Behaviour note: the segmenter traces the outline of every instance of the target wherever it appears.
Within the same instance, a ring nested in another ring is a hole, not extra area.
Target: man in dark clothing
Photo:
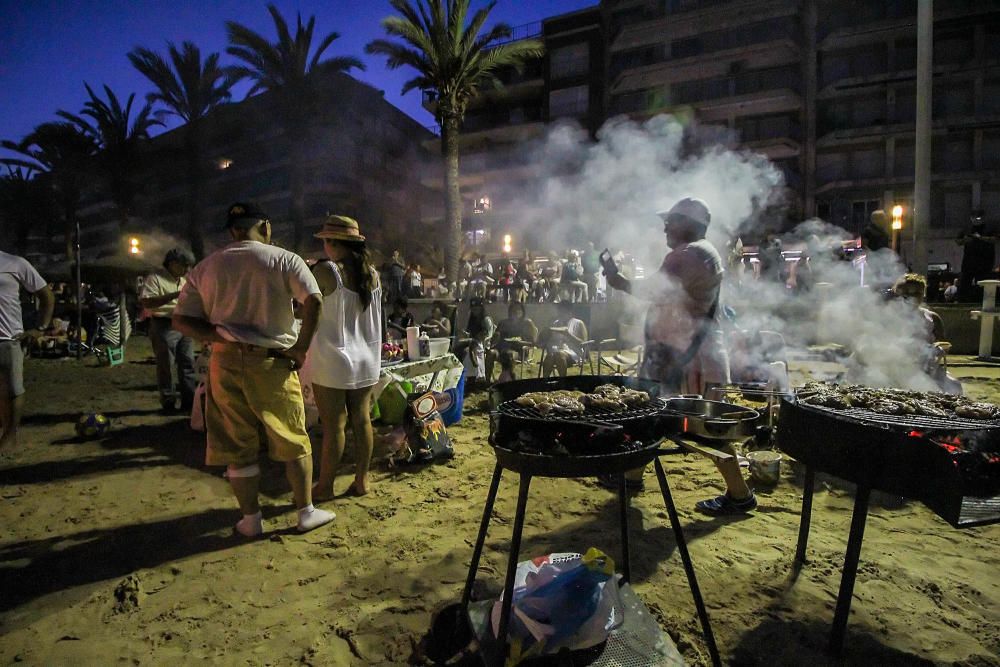
[[[980,280],[989,279],[993,274],[996,261],[995,254],[995,237],[986,236],[982,210],[976,210],[971,217],[971,227],[969,232],[964,234],[957,239],[957,243],[963,247],[963,254],[960,281],[958,293],[958,300],[964,302],[979,302],[982,297],[982,290],[975,284]]]

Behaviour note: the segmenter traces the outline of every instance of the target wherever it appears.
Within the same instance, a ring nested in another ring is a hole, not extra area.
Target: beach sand
[[[204,435],[190,431],[183,417],[160,416],[148,340],[133,338],[124,366],[103,369],[90,360],[30,360],[27,365],[28,405],[20,448],[0,463],[0,664],[65,665],[157,665],[197,663],[227,665],[394,665],[411,661],[435,611],[460,598],[494,463],[487,441],[488,420],[476,407],[484,394],[470,396],[464,421],[450,429],[458,455],[450,462],[419,469],[374,469],[371,495],[321,504],[337,512],[335,523],[305,535],[295,533],[291,499],[281,466],[266,465],[263,487],[268,538],[249,542],[231,536],[238,512],[220,469],[203,467]],[[718,519],[694,513],[693,502],[722,492],[721,479],[708,461],[693,454],[663,459],[724,662],[739,665],[833,665],[824,653],[843,561],[853,502],[849,485],[825,477],[817,482],[807,565],[794,577],[792,565],[802,492],[801,468],[785,464],[781,482],[772,490],[759,490],[760,509],[746,517]],[[878,496],[869,516],[845,647],[847,665],[1000,665],[1000,526],[955,530],[919,503]],[[633,586],[691,664],[708,664],[708,657],[667,516],[652,475],[647,473],[647,490],[635,498],[631,512]],[[591,480],[533,480],[521,551],[522,559],[554,551],[584,551],[592,545],[618,557],[616,498]],[[495,595],[502,585],[516,500],[516,475],[504,477],[480,568],[477,596]],[[969,366],[954,368],[974,397],[1000,401],[1000,370]],[[113,420],[113,430],[103,439],[81,442],[74,438],[74,419],[88,411],[101,411]],[[335,490],[347,488],[353,470],[345,465]]]

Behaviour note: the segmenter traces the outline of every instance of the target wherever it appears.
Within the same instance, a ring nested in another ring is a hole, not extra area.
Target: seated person
[[[456,343],[454,353],[465,365],[470,386],[475,385],[477,381],[486,381],[485,350],[487,343],[493,336],[495,332],[495,324],[486,312],[483,299],[479,297],[473,297],[470,301],[470,312],[467,327],[462,333],[462,337]]]
[[[561,282],[562,288],[565,294],[563,298],[569,298],[573,303],[582,302],[588,302],[590,297],[588,285],[582,279],[583,271],[579,254],[575,249],[569,252],[566,262],[562,265]]]
[[[903,299],[919,312],[924,329],[925,348],[916,352],[921,356],[923,369],[938,386],[940,391],[960,395],[962,391],[961,383],[949,374],[941,361],[946,351],[944,341],[945,335],[943,323],[939,315],[924,305],[927,285],[924,276],[909,272],[897,280],[893,287],[892,292],[895,297]]]
[[[559,315],[549,328],[545,336],[543,344],[546,350],[542,366],[542,377],[550,377],[554,367],[561,377],[566,377],[569,365],[578,363],[584,358],[586,353],[582,345],[588,338],[586,325],[579,319],[574,316],[572,304],[567,301],[560,301],[558,308]]]
[[[516,379],[514,368],[515,362],[519,357],[523,349],[534,344],[538,334],[537,327],[526,315],[524,305],[518,302],[512,302],[508,308],[508,317],[499,323],[497,331],[497,341],[486,353],[487,378],[492,379],[495,361],[500,360],[501,372],[498,382],[504,382]]]
[[[451,325],[450,321],[445,315],[445,305],[440,301],[435,301],[432,305],[431,313],[424,321],[421,326],[422,332],[433,338],[442,338],[451,336]]]
[[[386,324],[387,334],[389,338],[399,340],[405,340],[406,336],[406,329],[415,325],[414,319],[408,310],[408,299],[404,296],[398,296],[393,302],[392,307],[392,311],[386,319]]]

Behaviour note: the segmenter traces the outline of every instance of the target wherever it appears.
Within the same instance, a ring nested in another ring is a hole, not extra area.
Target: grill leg
[[[624,473],[620,473],[618,477],[620,513],[621,545],[622,553],[622,564],[623,578],[625,582],[630,582],[630,560],[629,537],[628,519],[629,499],[626,486],[626,481]]]
[[[803,499],[801,511],[799,531],[794,563],[795,568],[801,567],[806,561],[806,552],[810,527],[812,504],[814,492],[814,488],[815,472],[811,466],[807,466],[805,474]]]
[[[832,629],[828,647],[829,652],[839,657],[842,652],[848,619],[867,517],[871,490],[871,486],[859,484],[857,488],[850,532]]]
[[[462,599],[462,608],[468,608],[482,552],[502,473],[502,466],[497,461],[485,505],[480,527],[472,558]]]
[[[689,554],[678,515],[671,494],[666,476],[659,458],[655,458],[654,463],[659,485],[670,520],[678,550],[680,554],[685,571],[711,658],[714,667],[720,667],[722,663],[719,655],[714,636]]]
[[[498,631],[497,637],[502,657],[506,657],[509,648],[508,637],[509,622],[512,609],[512,601],[515,578],[523,526],[531,475],[522,473],[520,477],[518,500],[511,542]]]

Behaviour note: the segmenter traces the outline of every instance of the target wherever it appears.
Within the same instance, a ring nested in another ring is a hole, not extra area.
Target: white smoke
[[[671,116],[658,116],[641,123],[624,118],[612,119],[599,130],[595,142],[579,125],[557,123],[531,151],[531,161],[539,173],[534,188],[498,193],[525,234],[530,230],[549,249],[582,248],[586,241],[631,253],[652,273],[667,251],[660,218],[656,214],[685,196],[705,199],[712,213],[708,237],[726,261],[731,246],[740,236],[759,239],[783,217],[783,174],[762,155],[727,148],[733,138],[718,129],[683,125]],[[807,347],[823,342],[841,344],[853,352],[853,380],[867,384],[929,389],[931,384],[922,368],[927,338],[927,321],[908,303],[886,300],[876,287],[886,288],[906,270],[889,250],[869,254],[863,277],[860,268],[835,256],[848,232],[819,220],[809,220],[780,237],[786,246],[798,244],[811,256],[809,276],[802,262],[802,280],[826,283],[807,290],[790,290],[775,281],[753,281],[731,266],[724,289],[724,303],[736,311],[735,327],[753,332],[767,330],[782,333],[791,353],[807,354]]]

